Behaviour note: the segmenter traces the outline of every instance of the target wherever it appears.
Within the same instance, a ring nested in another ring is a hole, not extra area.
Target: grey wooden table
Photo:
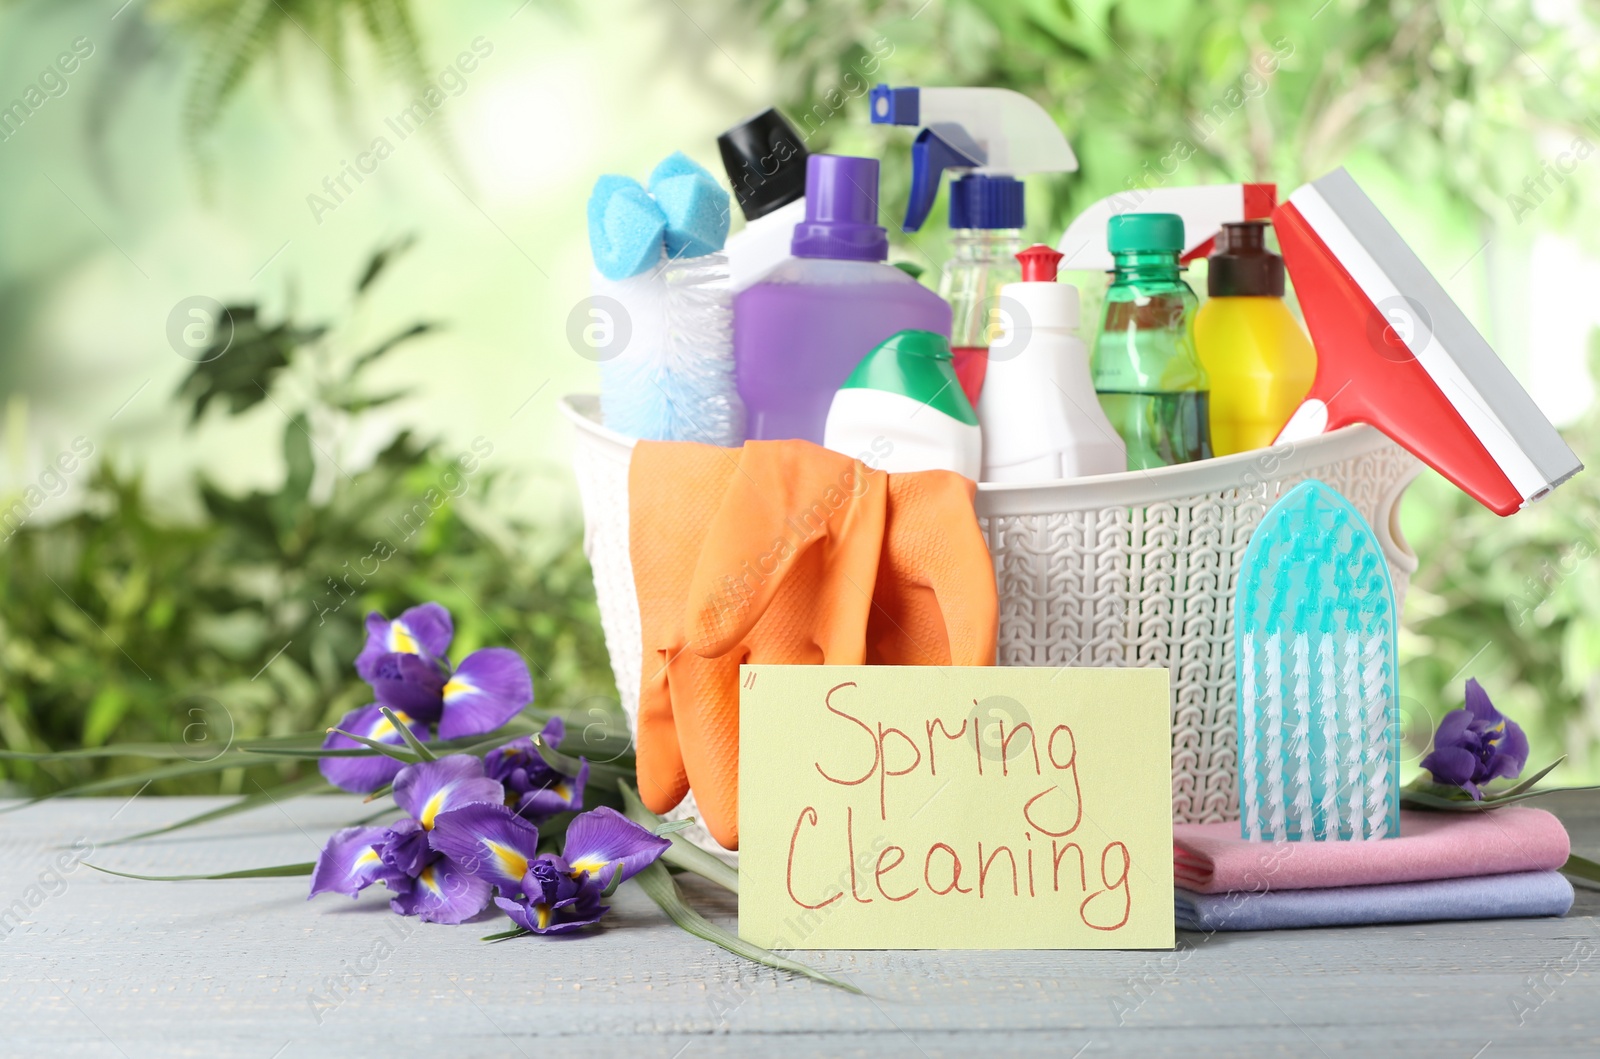
[[[143,797],[50,803],[0,817],[0,1054],[11,1056],[239,1056],[243,1057],[604,1054],[620,1056],[797,1055],[1075,1055],[1341,1054],[1470,1057],[1600,1054],[1600,894],[1582,892],[1569,918],[1205,936],[1184,933],[1175,952],[818,952],[813,961],[867,991],[862,997],[748,964],[678,931],[630,884],[617,893],[604,930],[587,936],[486,945],[477,940],[500,923],[445,928],[392,916],[378,891],[354,901],[327,895],[307,904],[305,879],[153,884],[109,877],[80,866],[57,878],[51,861],[75,842],[98,864],[149,874],[196,873],[312,859],[331,827],[353,816],[354,799],[305,798],[167,838],[122,847],[110,840],[198,812],[214,800]],[[1562,796],[1544,800],[1569,824],[1578,851],[1600,858],[1600,800]],[[736,908],[731,896],[695,881],[687,889],[706,914],[732,927]]]

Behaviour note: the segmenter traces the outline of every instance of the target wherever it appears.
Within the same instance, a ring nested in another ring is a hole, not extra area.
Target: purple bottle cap
[[[806,220],[795,226],[791,247],[793,256],[879,262],[887,260],[888,244],[886,229],[876,223],[879,164],[877,159],[815,154],[807,158],[806,187]]]

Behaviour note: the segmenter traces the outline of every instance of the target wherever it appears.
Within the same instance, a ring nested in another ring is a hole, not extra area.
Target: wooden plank
[[[808,953],[803,957],[862,986],[862,998],[745,963],[679,932],[631,885],[618,892],[604,930],[578,939],[481,944],[497,920],[452,929],[394,917],[379,894],[305,902],[305,879],[165,884],[111,878],[73,864],[72,844],[109,868],[170,875],[310,859],[330,830],[363,814],[358,799],[324,797],[287,802],[191,831],[114,849],[103,842],[200,812],[220,800],[139,798],[53,802],[9,816],[0,837],[0,1054],[67,1056],[340,1056],[396,1053],[530,1056],[550,1047],[643,1056],[762,1055],[1141,1055],[1402,1053],[1440,1056],[1594,1054],[1600,1046],[1600,894],[1584,892],[1569,919],[1435,924],[1211,936],[1184,934],[1173,953],[954,952]],[[1567,822],[1578,851],[1600,859],[1600,797],[1546,799]],[[707,916],[732,927],[735,900],[698,879],[684,878],[685,889]]]

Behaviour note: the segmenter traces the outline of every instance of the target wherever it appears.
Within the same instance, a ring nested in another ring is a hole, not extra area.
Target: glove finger
[[[974,483],[951,472],[931,471],[890,476],[885,552],[875,592],[867,662],[874,664],[994,665],[998,624],[998,601],[992,561],[973,510]]]
[[[652,812],[664,813],[677,806],[688,791],[689,786],[673,712],[673,690],[666,652],[652,652],[645,660],[645,671],[642,677],[635,736],[638,789],[641,799]]]

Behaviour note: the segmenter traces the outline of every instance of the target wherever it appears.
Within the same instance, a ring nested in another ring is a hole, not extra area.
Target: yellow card
[[[1124,949],[1173,947],[1174,932],[1168,671],[1164,669],[753,665],[741,667],[739,937],[771,949],[998,948]]]

